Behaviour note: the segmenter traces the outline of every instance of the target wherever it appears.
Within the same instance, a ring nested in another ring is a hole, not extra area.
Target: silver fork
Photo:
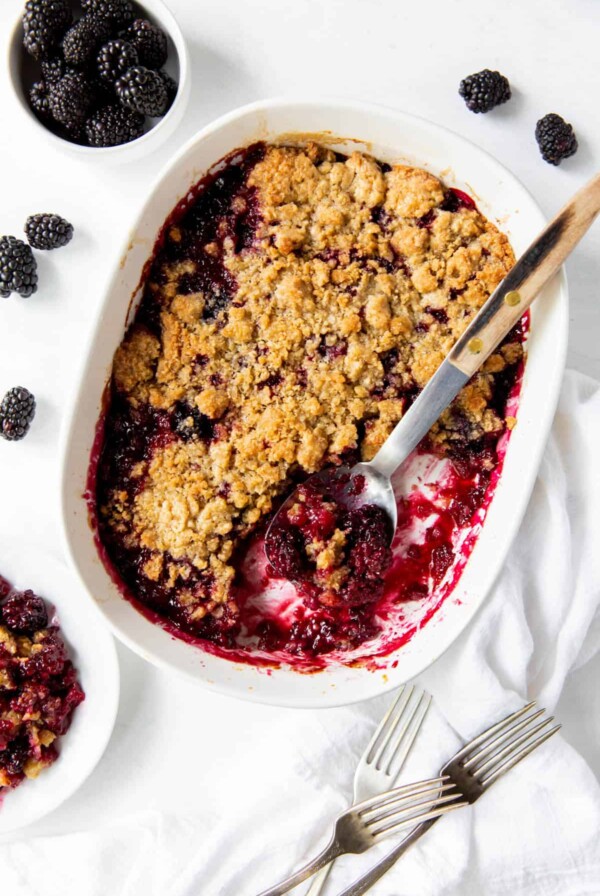
[[[462,748],[440,769],[440,776],[447,776],[461,796],[469,803],[474,803],[498,778],[516,765],[559,730],[560,723],[549,729],[554,719],[550,717],[538,721],[545,713],[544,709],[531,712],[536,705],[532,702],[489,728]],[[420,838],[438,819],[433,817],[419,824],[401,843],[357,881],[338,896],[360,896],[367,891],[385,874],[416,840]]]
[[[355,771],[354,784],[353,805],[391,789],[395,784],[431,704],[431,695],[412,685],[404,685],[378,726],[364,752]],[[305,896],[317,896],[321,893],[333,863],[330,863],[321,869],[314,878]]]
[[[319,855],[281,883],[263,892],[260,896],[282,896],[324,866],[343,854],[364,852],[385,838],[396,833],[406,826],[414,826],[467,805],[453,783],[443,776],[397,788],[363,802],[347,810],[338,817],[329,843]]]

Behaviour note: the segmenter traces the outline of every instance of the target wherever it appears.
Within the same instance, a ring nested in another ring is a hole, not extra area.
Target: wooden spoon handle
[[[600,174],[596,174],[564,207],[518,261],[478,313],[451,351],[448,357],[449,362],[469,377],[473,375],[522,316],[542,287],[560,267],[587,230],[600,211]]]

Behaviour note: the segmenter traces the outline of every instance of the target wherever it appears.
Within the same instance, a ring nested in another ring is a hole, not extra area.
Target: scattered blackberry
[[[109,105],[95,112],[86,122],[85,129],[87,140],[91,146],[100,147],[114,146],[129,142],[142,135],[144,128],[144,117],[133,110],[125,108],[119,105]]]
[[[85,13],[90,13],[111,23],[112,25],[121,26],[128,24],[134,19],[134,13],[133,8],[129,0],[81,0],[81,4]]]
[[[48,626],[48,614],[44,600],[36,595],[31,589],[23,592],[13,591],[0,610],[0,616],[5,625],[14,632],[21,634],[30,634]]]
[[[51,118],[52,114],[50,108],[47,88],[44,81],[39,81],[34,83],[30,89],[29,96],[31,106],[36,113],[42,118],[47,119]]]
[[[7,298],[11,292],[16,292],[23,297],[28,297],[37,291],[37,265],[31,249],[26,243],[12,236],[1,236],[0,241],[0,297]]]
[[[154,117],[163,115],[167,108],[168,99],[166,86],[161,76],[156,72],[140,65],[130,68],[116,83],[115,88],[119,99],[123,105],[136,111],[143,115]]]
[[[475,113],[484,113],[509,100],[511,96],[511,91],[508,79],[497,71],[492,71],[487,69],[471,75],[460,82],[459,93],[464,99],[469,110]]]
[[[162,70],[159,73],[164,83],[167,90],[167,109],[170,108],[174,101],[178,91],[178,84],[166,71]]]
[[[0,405],[0,435],[8,440],[14,441],[22,439],[27,433],[34,417],[36,404],[34,396],[24,387],[14,387],[6,393]]]
[[[116,39],[110,41],[102,47],[99,53],[97,62],[99,75],[105,82],[111,83],[115,81],[131,67],[137,65],[139,60],[137,52],[131,43],[120,39]]]
[[[575,154],[578,148],[578,142],[572,125],[566,122],[562,117],[555,113],[548,113],[536,123],[535,135],[541,154],[545,161],[555,166],[559,165],[562,160]]]
[[[49,102],[51,111],[55,120],[66,127],[74,136],[80,133],[93,100],[92,90],[88,81],[80,72],[68,72],[56,84],[51,86],[49,94]]]
[[[110,37],[111,27],[109,21],[90,15],[85,15],[67,31],[63,40],[63,52],[66,63],[77,68],[83,68],[91,63],[99,46]]]
[[[28,241],[33,248],[41,250],[49,250],[65,246],[73,237],[73,226],[63,218],[55,214],[43,213],[34,215],[28,217],[24,228]]]
[[[55,83],[62,78],[66,70],[64,59],[60,56],[56,56],[41,62],[41,68],[44,81],[48,85]]]
[[[22,19],[24,33],[23,44],[28,53],[38,60],[47,59],[72,21],[72,13],[69,0],[27,0]]]
[[[134,45],[138,53],[140,64],[150,69],[160,69],[166,62],[168,53],[167,38],[163,31],[147,20],[138,18],[134,20],[127,30],[125,38]]]

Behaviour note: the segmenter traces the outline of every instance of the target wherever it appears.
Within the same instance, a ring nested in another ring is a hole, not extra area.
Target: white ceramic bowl
[[[58,742],[59,758],[35,780],[23,782],[20,786],[4,795],[0,809],[0,843],[4,841],[21,828],[39,819],[56,808],[77,790],[93,770],[103,753],[113,730],[119,699],[119,669],[114,640],[95,607],[83,599],[78,584],[67,567],[57,561],[50,555],[34,551],[21,578],[11,580],[16,588],[31,588],[55,607],[61,630],[79,674],[79,679],[86,695],[85,700],[75,711],[70,729]],[[22,566],[22,550],[11,565],[16,569]],[[4,556],[3,564],[11,559]]]
[[[461,137],[424,120],[383,108],[344,102],[295,102],[275,99],[236,110],[203,130],[181,149],[150,190],[107,293],[94,333],[64,436],[62,499],[65,533],[70,557],[87,593],[96,601],[118,637],[149,661],[180,671],[213,689],[247,699],[294,706],[329,706],[361,700],[395,687],[414,676],[436,659],[467,625],[488,592],[515,535],[528,500],[555,409],[563,369],[567,335],[567,292],[564,277],[555,279],[534,305],[529,349],[518,420],[509,443],[504,469],[479,539],[455,589],[437,614],[379,669],[334,667],[307,676],[283,667],[267,671],[219,658],[174,638],[139,614],[121,595],[98,558],[83,496],[96,423],[114,352],[122,338],[130,302],[161,227],[173,207],[215,162],[234,149],[257,140],[291,139],[291,135],[314,134],[344,152],[361,148],[388,162],[405,161],[443,174],[445,181],[474,195],[481,210],[509,235],[516,253],[520,254],[546,222],[526,189],[497,161]]]
[[[38,64],[28,56],[22,45],[23,31],[20,16],[14,27],[8,47],[8,74],[13,87],[16,104],[35,130],[56,147],[79,156],[105,162],[125,162],[139,158],[155,149],[172,134],[182,119],[189,100],[191,85],[190,62],[186,43],[177,21],[162,0],[144,0],[141,4],[136,1],[135,5],[140,14],[160,27],[167,34],[169,54],[165,69],[178,83],[178,91],[173,103],[164,117],[155,120],[154,125],[136,140],[114,147],[91,147],[71,142],[59,136],[44,126],[31,109],[28,100],[28,90],[33,82],[40,79]]]

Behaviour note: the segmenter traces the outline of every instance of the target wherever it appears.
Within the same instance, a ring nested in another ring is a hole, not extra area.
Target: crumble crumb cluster
[[[0,790],[17,786],[26,778],[34,778],[57,759],[56,742],[69,729],[73,711],[85,698],[77,679],[77,675],[57,626],[49,624],[46,606],[42,599],[29,590],[22,592],[13,590],[6,580],[0,577]]]
[[[472,199],[422,169],[399,165],[391,167],[357,151],[347,158],[312,142],[304,146],[256,145],[240,152],[206,180],[167,225],[148,275],[141,307],[116,355],[97,478],[97,509],[100,534],[112,562],[134,596],[187,631],[217,640],[225,631],[236,632],[235,575],[243,539],[261,525],[293,483],[328,464],[372,458],[474,315],[515,262],[507,237],[478,212]],[[517,335],[507,340],[466,387],[430,433],[432,443],[445,454],[498,437],[504,429],[503,408],[494,400],[496,378],[513,374],[523,348]]]

